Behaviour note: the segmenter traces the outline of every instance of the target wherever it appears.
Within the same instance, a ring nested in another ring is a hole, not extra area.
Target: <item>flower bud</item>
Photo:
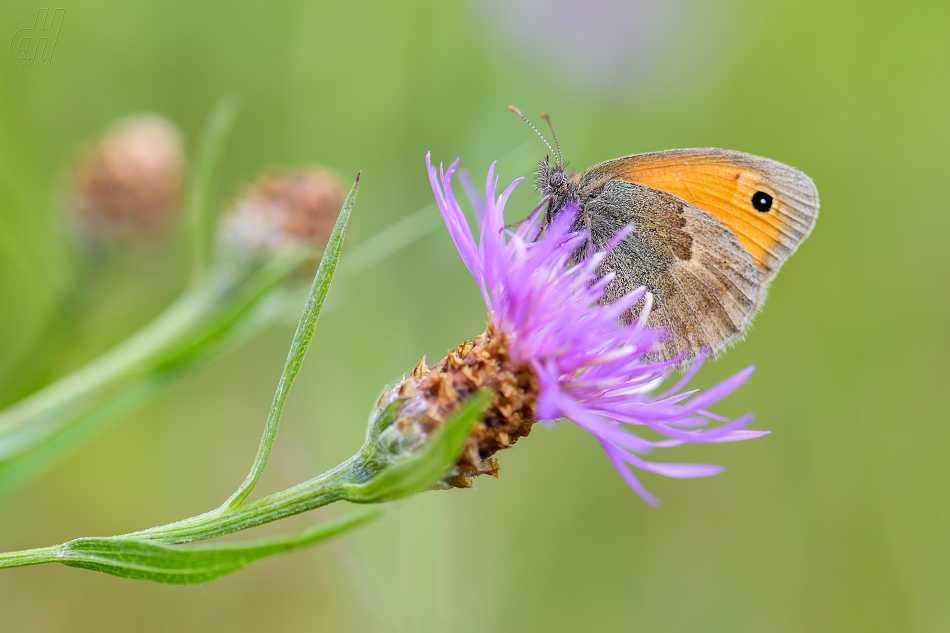
[[[381,396],[377,406],[379,411],[385,410],[395,402],[399,402],[394,422],[381,433],[377,441],[380,452],[395,457],[410,454],[425,444],[466,399],[481,388],[491,388],[495,394],[483,419],[471,434],[457,463],[441,480],[444,485],[454,487],[471,487],[471,477],[483,474],[498,475],[499,468],[494,453],[510,447],[520,438],[528,435],[535,421],[535,410],[539,385],[537,375],[529,364],[514,362],[508,353],[505,338],[494,327],[490,327],[473,341],[465,341],[430,370],[423,358],[410,374]]]
[[[153,235],[165,227],[179,207],[183,171],[185,160],[181,134],[174,124],[156,115],[140,114],[117,121],[95,142],[83,150],[68,176],[63,203],[84,237],[93,242],[109,241],[114,238],[127,238]]]
[[[225,212],[220,225],[220,238],[225,247],[247,258],[280,254],[306,249],[321,250],[328,241],[345,196],[341,178],[335,173],[321,167],[309,167],[285,172],[276,171],[263,176],[246,188]]]

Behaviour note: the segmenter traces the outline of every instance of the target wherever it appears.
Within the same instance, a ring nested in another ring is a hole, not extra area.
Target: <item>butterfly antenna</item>
[[[563,160],[559,143],[553,128],[553,125],[550,118],[546,113],[542,112],[540,116],[548,123],[557,150],[558,166],[563,168]]]
[[[537,128],[526,118],[518,108],[512,105],[509,105],[508,109],[517,115],[535,131],[548,148],[552,154],[554,154],[557,158],[557,154],[548,142],[543,136]],[[560,158],[557,159],[560,165]]]

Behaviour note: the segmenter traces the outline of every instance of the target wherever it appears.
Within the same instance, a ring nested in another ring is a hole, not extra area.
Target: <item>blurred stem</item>
[[[94,406],[96,393],[125,378],[150,372],[179,362],[226,331],[264,295],[285,279],[299,264],[299,259],[288,258],[271,261],[239,276],[223,275],[207,278],[204,283],[185,292],[161,314],[150,323],[114,348],[88,364],[0,412],[0,463],[27,449],[42,438],[55,432]]]
[[[49,434],[23,447],[15,454],[0,460],[0,496],[17,489],[50,464],[58,457],[86,440],[117,419],[125,415],[162,390],[184,372],[171,370],[143,380],[116,394],[90,411],[83,411],[70,417],[56,433]]]
[[[270,305],[280,286],[274,288],[295,265],[286,260],[267,267],[242,286],[243,291],[235,296],[192,336],[186,337],[181,344],[164,351],[154,363],[155,367],[114,394],[91,403],[77,399],[59,419],[55,431],[33,436],[19,445],[16,451],[0,458],[0,496],[16,488],[57,458],[161,392],[208,360],[237,348],[268,327],[283,322],[284,314]]]
[[[217,103],[209,116],[198,143],[193,167],[191,171],[186,200],[186,209],[192,246],[193,263],[192,284],[199,284],[208,273],[211,267],[211,240],[216,218],[213,205],[213,193],[228,135],[239,108],[239,101],[233,94],[223,98]]]
[[[69,258],[68,262],[71,273],[63,288],[57,293],[55,306],[47,316],[41,330],[24,350],[19,353],[17,359],[8,359],[16,369],[0,381],[0,407],[7,406],[27,396],[51,381],[53,368],[71,348],[75,338],[72,329],[83,302],[85,291],[91,286],[101,267],[101,259],[94,256],[84,257],[75,252],[75,244],[65,243],[64,248]]]
[[[184,294],[147,326],[119,345],[85,366],[8,408],[0,414],[0,433],[6,434],[30,420],[54,409],[78,396],[100,387],[105,383],[126,373],[167,346],[201,319],[214,304],[218,294],[213,284],[208,284]]]

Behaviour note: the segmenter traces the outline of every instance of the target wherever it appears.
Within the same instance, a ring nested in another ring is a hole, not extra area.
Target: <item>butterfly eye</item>
[[[563,175],[559,172],[555,172],[550,176],[549,183],[552,188],[556,188],[560,186],[563,181]]]
[[[755,209],[761,212],[768,212],[772,206],[773,200],[772,196],[764,192],[758,191],[752,196],[752,204]]]

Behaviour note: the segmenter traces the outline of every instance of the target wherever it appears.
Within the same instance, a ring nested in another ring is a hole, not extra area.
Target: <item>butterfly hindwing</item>
[[[645,285],[655,296],[649,324],[667,330],[669,337],[661,343],[656,355],[660,359],[672,359],[685,352],[687,361],[694,358],[704,347],[716,354],[741,336],[764,299],[765,285],[760,282],[761,272],[734,234],[719,221],[674,195],[620,179],[606,181],[585,204],[578,218],[578,227],[590,231],[588,249],[602,250],[621,227],[632,223],[634,231],[604,259],[603,271],[614,271],[615,277],[606,290],[605,301],[612,302],[639,285]],[[628,322],[639,313],[641,306],[634,306],[624,317]]]

